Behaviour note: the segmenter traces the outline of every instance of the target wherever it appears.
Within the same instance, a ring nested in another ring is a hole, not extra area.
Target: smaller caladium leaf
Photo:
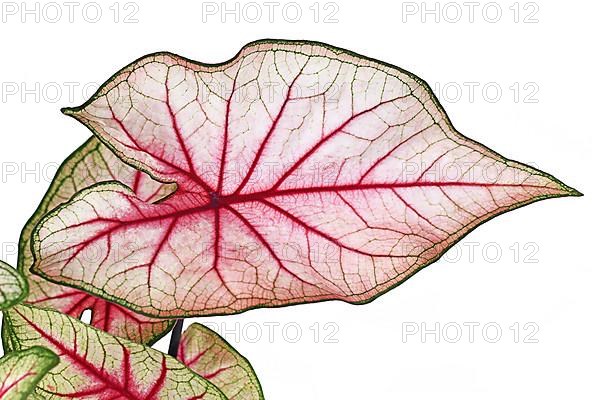
[[[35,346],[26,350],[9,353],[0,359],[0,399],[5,400],[20,400],[31,399],[32,394],[40,380],[53,368],[59,363],[58,357],[51,351],[43,347]]]
[[[0,261],[0,309],[6,309],[20,302],[26,297],[28,290],[28,284],[22,275],[14,268],[2,261]]]
[[[60,167],[49,189],[38,208],[22,230],[19,246],[20,252],[18,267],[30,283],[30,293],[25,302],[41,308],[52,308],[72,316],[79,318],[85,310],[92,310],[91,325],[117,336],[123,337],[137,342],[150,344],[156,341],[171,329],[173,322],[162,319],[155,319],[135,313],[119,305],[109,302],[77,289],[52,283],[36,275],[32,274],[29,270],[33,263],[33,256],[31,252],[31,234],[35,226],[48,211],[70,200],[73,195],[79,191],[100,182],[116,180],[130,186],[141,199],[150,202],[158,201],[169,195],[175,189],[173,185],[164,184],[152,179],[146,174],[125,164],[95,138],[90,138],[87,142],[75,151]],[[101,261],[94,259],[95,255],[91,252],[86,256],[92,266]]]
[[[40,309],[26,305],[17,305],[6,312],[17,350],[22,350],[37,346],[44,346],[56,352],[60,358],[60,365],[48,373],[38,385],[38,393],[48,400],[81,398],[89,400],[105,400],[109,399],[130,400],[152,400],[167,399],[190,400],[227,400],[224,394],[211,383],[195,373],[173,358],[149,347],[120,338],[94,328],[76,319],[52,310]]]
[[[231,400],[263,400],[264,398],[259,381],[250,363],[219,335],[205,326],[194,323],[183,333],[178,351],[178,359],[192,370],[211,382],[216,386]]]

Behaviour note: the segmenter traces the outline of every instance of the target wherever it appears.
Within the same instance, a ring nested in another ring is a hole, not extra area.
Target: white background
[[[588,1],[517,3],[520,14],[515,16],[514,1],[500,1],[484,9],[485,1],[478,3],[470,23],[467,6],[458,1],[463,18],[454,23],[457,7],[441,1],[439,23],[433,13],[421,21],[422,2],[415,3],[417,15],[402,13],[415,8],[405,2],[365,1],[336,1],[334,6],[317,3],[321,11],[315,23],[314,1],[296,1],[303,12],[299,22],[293,23],[293,4],[282,16],[284,1],[280,2],[271,21],[261,0],[263,18],[256,23],[229,15],[203,15],[203,2],[157,1],[136,1],[138,23],[124,23],[125,16],[136,9],[122,1],[116,23],[113,2],[99,3],[103,13],[98,23],[92,23],[94,9],[82,16],[82,1],[69,22],[68,9],[59,1],[63,18],[53,23],[56,11],[39,5],[39,23],[34,15],[25,15],[20,1],[15,15],[4,13],[0,25],[0,79],[2,83],[0,160],[2,167],[0,206],[1,258],[15,265],[17,258],[14,248],[19,232],[45,192],[57,165],[91,134],[75,121],[60,114],[59,107],[81,104],[94,90],[82,91],[85,84],[100,84],[118,69],[146,53],[165,49],[202,62],[220,62],[230,58],[247,42],[263,38],[312,39],[343,47],[405,68],[446,91],[440,99],[458,130],[512,159],[532,163],[583,192],[585,197],[547,200],[501,216],[470,233],[454,252],[371,304],[359,307],[334,302],[279,309],[254,310],[238,316],[197,319],[225,325],[225,337],[252,361],[269,400],[354,400],[371,398],[448,399],[598,399],[598,385],[600,349],[598,311],[600,273],[597,260],[598,130],[598,2]],[[438,344],[434,334],[402,337],[408,326],[432,329],[439,323],[441,336]],[[466,81],[479,84],[470,100]],[[478,323],[471,342],[466,323]],[[492,24],[497,7],[503,9],[500,21]],[[335,22],[325,23],[326,15],[335,10]],[[459,324],[463,337],[451,344]],[[495,327],[502,328],[502,336],[494,344]],[[279,323],[270,339],[268,323]],[[254,18],[256,9],[246,7],[246,17]],[[502,96],[494,103],[496,86],[502,88]],[[293,342],[298,327],[303,331],[299,342]],[[315,339],[315,323],[320,324],[320,337]],[[258,325],[263,337],[254,344]],[[456,99],[456,86],[462,86],[462,96]],[[165,338],[156,347],[166,351]],[[515,322],[519,324],[519,337],[515,340]],[[481,327],[491,323],[486,336]],[[521,91],[515,99],[515,82]],[[70,96],[68,86],[77,85]],[[324,337],[335,330],[332,340]],[[487,83],[489,93],[481,93]]]

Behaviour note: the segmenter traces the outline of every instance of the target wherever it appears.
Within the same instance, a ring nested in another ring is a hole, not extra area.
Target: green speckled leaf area
[[[18,303],[27,295],[28,289],[27,283],[22,275],[16,270],[9,265],[2,261],[0,261],[0,309],[6,309]]]
[[[237,352],[234,348],[215,332],[203,325],[194,323],[183,333],[178,352],[178,359],[192,370],[211,382],[216,386],[231,400],[264,400],[261,386],[254,370],[247,359]]]
[[[32,394],[38,382],[43,378],[45,374],[59,363],[58,357],[51,351],[43,347],[34,346],[26,350],[14,352],[5,355],[0,361],[0,400],[21,400],[37,398]]]

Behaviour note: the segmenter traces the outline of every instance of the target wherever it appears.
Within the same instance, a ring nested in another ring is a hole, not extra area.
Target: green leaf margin
[[[59,358],[54,352],[44,347],[38,346],[34,346],[26,350],[11,352],[6,354],[0,360],[0,373],[2,368],[8,365],[10,369],[15,368],[8,364],[14,361],[14,366],[18,367],[23,358],[32,356],[37,358],[34,366],[36,369],[34,376],[30,376],[25,380],[20,381],[11,390],[20,386],[17,393],[9,398],[5,397],[6,393],[1,398],[8,400],[24,400],[34,398],[40,398],[34,392],[38,384],[50,370],[59,364]],[[0,379],[7,378],[0,375]]]
[[[29,285],[24,276],[17,270],[8,264],[0,260],[0,272],[6,272],[11,280],[10,284],[18,285],[21,290],[20,294],[16,297],[8,298],[3,295],[4,299],[0,300],[0,310],[4,310],[9,308],[23,301],[27,297],[29,290]],[[7,283],[0,281],[0,292],[2,292],[1,287]]]

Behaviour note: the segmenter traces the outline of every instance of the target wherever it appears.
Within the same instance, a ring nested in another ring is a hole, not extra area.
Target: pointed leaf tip
[[[65,115],[70,116],[74,114],[75,113],[75,109],[71,107],[64,107],[60,109],[61,113]]]
[[[568,191],[570,196],[577,197],[583,197],[584,195],[583,193],[574,188],[570,187],[568,187]]]
[[[559,186],[563,192],[563,196],[574,197],[580,197],[584,196],[584,194],[578,190],[564,183],[556,178],[552,177],[552,180],[556,182]]]

